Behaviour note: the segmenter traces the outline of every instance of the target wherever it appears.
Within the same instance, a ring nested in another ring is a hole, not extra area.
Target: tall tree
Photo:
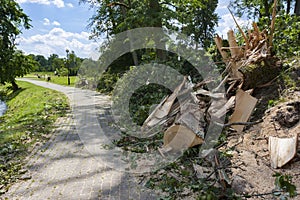
[[[124,0],[120,1],[104,0],[81,0],[81,2],[88,3],[97,8],[97,11],[91,19],[90,27],[92,30],[92,37],[98,37],[104,34],[108,37],[127,30],[140,27],[166,27],[169,29],[178,30],[188,35],[191,35],[200,47],[206,46],[213,36],[214,29],[213,28],[216,24],[218,19],[216,13],[214,13],[217,6],[217,0],[162,0]],[[156,53],[158,57],[164,57],[161,51],[157,51]],[[189,26],[183,31],[177,27]],[[179,23],[175,27],[174,22],[175,21]]]
[[[56,54],[51,54],[48,58],[48,66],[46,71],[55,71],[57,67],[58,68],[59,68],[63,67],[58,64],[60,61],[57,60],[59,60],[59,56]],[[62,64],[63,66],[63,62],[62,60]]]
[[[37,69],[36,70],[40,72],[43,71],[47,71],[48,64],[48,60],[42,55],[31,55],[35,58],[33,59],[39,63],[39,68]]]
[[[10,59],[7,63],[6,62],[7,66],[4,70],[5,79],[9,80],[9,81],[12,85],[13,90],[15,91],[19,89],[19,88],[15,81],[15,77],[19,77],[24,75],[35,69],[39,64],[34,59],[31,55],[24,55],[22,51],[18,50],[16,50],[10,58]]]
[[[0,60],[0,83],[11,82],[16,90],[17,88],[15,81],[15,77],[24,75],[26,71],[21,68],[27,66],[26,64],[19,66],[13,66],[12,62],[17,58],[25,58],[18,52],[16,52],[16,45],[15,40],[18,35],[21,34],[21,28],[29,29],[31,27],[29,23],[30,21],[29,17],[25,14],[16,1],[10,0],[0,0]],[[22,61],[26,62],[26,59],[22,59]]]
[[[68,54],[68,58],[66,64],[68,65],[70,72],[68,73],[72,76],[78,75],[77,74],[77,73],[81,64],[82,61],[81,60],[79,57],[77,57],[74,51],[72,51]]]
[[[232,0],[230,3],[231,8],[236,11],[234,12],[240,16],[241,16],[245,14],[250,18],[255,20],[264,17],[271,18],[272,12],[272,8],[274,1],[275,0]],[[278,10],[283,10],[283,8],[287,8],[285,10],[286,14],[297,14],[297,10],[299,10],[298,16],[299,14],[300,16],[300,0],[279,0],[277,4],[278,4]],[[291,9],[293,5],[294,7],[294,13],[291,13]]]
[[[211,0],[193,1],[191,0],[186,2],[184,6],[180,6],[181,3],[177,5],[178,20],[182,25],[182,32],[187,35],[190,35],[195,42],[196,47],[209,47],[209,46],[214,35],[215,30],[214,28],[218,21],[218,17],[215,11],[218,4],[218,0]]]
[[[300,0],[296,0],[294,11],[294,13],[298,16],[300,16]]]

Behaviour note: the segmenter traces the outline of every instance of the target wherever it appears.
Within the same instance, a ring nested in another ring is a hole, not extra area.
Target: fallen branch
[[[258,124],[264,121],[262,119],[254,122],[236,122],[225,124],[224,123],[224,127],[228,127],[234,125],[248,125],[246,126]]]
[[[260,120],[253,122],[234,122],[225,124],[221,124],[224,128],[227,127],[229,127],[235,125],[245,125],[246,126],[258,124],[264,121],[261,119]],[[216,121],[215,123],[217,123]]]
[[[257,194],[248,194],[242,195],[242,197],[249,198],[253,197],[257,197],[269,195],[273,195],[279,192],[281,193],[284,191],[279,190],[275,191],[269,192]]]

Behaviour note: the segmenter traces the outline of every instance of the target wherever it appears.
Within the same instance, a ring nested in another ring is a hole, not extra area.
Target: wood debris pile
[[[212,80],[205,80],[194,85],[185,78],[181,84],[176,88],[172,94],[164,99],[149,116],[144,123],[142,129],[146,132],[150,133],[154,126],[159,126],[165,130],[164,141],[164,147],[168,149],[181,149],[185,147],[190,147],[204,142],[205,133],[211,120],[222,122],[221,118],[227,113],[229,109],[235,107],[229,121],[231,124],[247,122],[258,100],[250,95],[257,85],[251,88],[248,87],[259,82],[253,81],[248,77],[254,77],[253,73],[263,74],[264,78],[258,84],[266,84],[277,76],[275,72],[270,78],[268,71],[279,70],[279,65],[272,65],[271,61],[279,61],[270,54],[270,48],[266,31],[260,31],[255,23],[253,23],[253,30],[248,30],[248,36],[242,31],[245,42],[245,46],[238,46],[234,33],[231,29],[228,34],[229,47],[222,47],[223,40],[217,35],[215,41],[219,51],[223,59],[227,66],[222,75],[223,79],[219,85],[211,91],[207,90],[204,86]],[[232,127],[237,131],[242,131],[244,125],[233,125]],[[216,92],[226,84],[227,92]]]
[[[167,97],[156,107],[143,124],[142,129],[149,136],[151,136],[159,131],[164,131],[164,144],[160,151],[163,156],[172,151],[180,151],[193,146],[207,143],[207,131],[211,123],[218,124],[223,128],[229,126],[238,132],[243,131],[244,126],[252,123],[248,121],[255,107],[258,100],[251,95],[255,88],[260,87],[265,87],[277,77],[281,69],[281,64],[279,60],[271,54],[272,42],[272,38],[265,30],[260,31],[256,23],[253,23],[253,30],[248,30],[247,34],[243,32],[237,24],[244,40],[244,45],[239,46],[234,33],[232,30],[228,31],[228,39],[229,47],[224,47],[222,39],[218,36],[215,37],[215,43],[226,65],[226,67],[221,76],[223,81],[214,89],[209,91],[205,85],[213,80],[204,80],[200,83],[194,84],[186,78],[183,81],[174,91],[171,95]],[[229,110],[233,111],[226,125],[222,123],[222,119]],[[227,90],[224,92],[218,92],[223,85]],[[271,144],[278,140],[270,137]],[[276,156],[272,155],[271,161],[276,160]],[[277,151],[274,147],[270,147],[272,152]]]

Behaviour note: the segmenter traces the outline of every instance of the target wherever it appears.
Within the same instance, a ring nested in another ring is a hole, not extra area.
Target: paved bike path
[[[92,91],[63,86],[47,82],[39,81],[28,79],[22,79],[22,80],[47,88],[59,91],[65,94],[69,99],[72,110],[72,113],[66,117],[59,119],[56,124],[56,128],[51,139],[36,152],[29,160],[27,164],[28,172],[32,179],[15,183],[3,197],[10,199],[42,200],[47,199],[115,199],[123,200],[132,199],[156,199],[154,192],[148,190],[139,184],[134,175],[129,173],[123,172],[110,168],[108,163],[100,159],[96,159],[93,153],[98,153],[100,157],[110,156],[107,151],[99,152],[99,149],[93,152],[93,144],[101,142],[104,138],[93,137],[87,133],[84,141],[79,137],[78,132],[97,128],[97,123],[102,120],[96,117],[100,114],[105,121],[105,111],[110,105],[109,97]],[[79,126],[83,130],[77,130]],[[87,140],[91,137],[91,141]]]

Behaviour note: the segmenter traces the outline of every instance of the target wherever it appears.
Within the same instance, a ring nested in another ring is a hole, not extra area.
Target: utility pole
[[[70,75],[69,71],[70,73],[69,65],[69,61],[68,63],[69,59],[69,51],[67,48],[66,51],[67,55],[66,64],[68,71],[67,73],[68,85],[70,85],[70,80],[69,73]]]

